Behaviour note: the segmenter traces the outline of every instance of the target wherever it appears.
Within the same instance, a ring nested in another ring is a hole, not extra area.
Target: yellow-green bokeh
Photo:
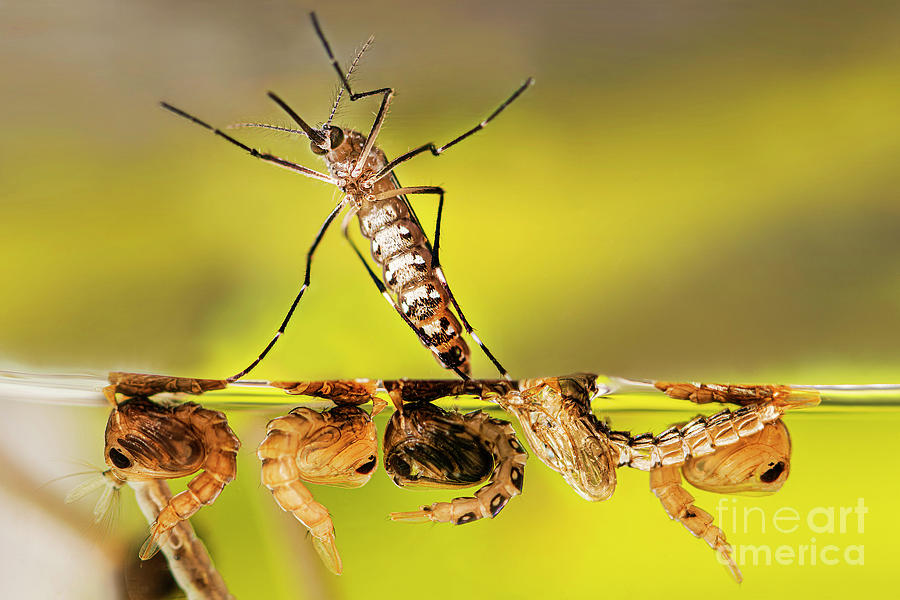
[[[299,286],[305,251],[336,197],[333,189],[255,161],[156,105],[162,98],[219,126],[246,120],[288,123],[264,94],[275,89],[312,122],[326,118],[337,84],[304,13],[315,7],[342,61],[372,32],[377,35],[354,80],[361,87],[392,85],[399,91],[380,142],[391,156],[426,141],[444,142],[480,121],[529,74],[538,82],[486,130],[438,159],[423,156],[399,170],[403,184],[446,187],[442,258],[458,299],[482,337],[515,375],[532,376],[585,370],[651,378],[844,383],[900,380],[900,169],[900,11],[894,2],[769,2],[361,3],[117,3],[95,0],[73,4],[5,3],[0,9],[0,241],[6,285],[0,300],[0,357],[5,368],[104,372],[113,368],[221,378],[243,367],[266,343]],[[584,504],[555,476],[531,460],[527,491],[497,521],[465,527],[402,527],[385,521],[384,514],[441,496],[398,491],[381,475],[359,492],[315,490],[336,517],[347,574],[326,584],[341,597],[395,597],[468,595],[585,597],[660,592],[673,597],[726,593],[735,588],[704,546],[664,519],[641,474],[625,473],[615,499],[601,506]],[[850,505],[863,496],[870,507],[865,567],[762,568],[746,573],[745,594],[848,593],[887,581],[897,552],[889,542],[898,529],[892,515],[889,438],[895,421],[849,412],[792,420],[797,455],[789,486],[775,498],[738,501],[772,508]],[[262,378],[439,377],[441,371],[381,299],[336,229],[328,234],[316,259],[312,285],[284,339],[254,374]],[[255,478],[253,452],[264,417],[235,414],[245,445],[241,479],[198,517],[218,563],[240,597],[301,597],[304,583],[291,564],[298,549],[290,519],[274,512]],[[256,131],[237,131],[242,140],[317,167],[304,141]],[[375,101],[342,108],[339,123],[363,130],[371,122]],[[615,425],[658,430],[685,415],[650,413]],[[800,545],[809,540],[750,533],[735,542]],[[433,201],[422,197],[415,204],[425,223],[433,223]],[[475,374],[491,377],[491,365],[475,350]],[[99,453],[99,436],[76,453],[85,459]],[[697,494],[711,512],[718,498]]]

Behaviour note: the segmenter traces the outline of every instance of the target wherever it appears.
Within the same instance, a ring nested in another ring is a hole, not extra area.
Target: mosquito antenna
[[[347,79],[349,79],[364,53],[374,41],[374,34],[368,38],[359,51],[351,64],[347,73]],[[329,127],[335,114],[343,94],[344,88],[343,86],[339,87],[337,96],[328,119],[325,125],[325,129]]]
[[[267,95],[271,99],[277,103],[300,127],[310,140],[320,147],[325,147],[327,142],[325,138],[322,134],[311,127],[289,106],[279,97],[275,93],[270,91]]]
[[[301,135],[306,135],[305,131],[280,126],[262,123],[237,123],[226,126],[227,129],[248,128],[255,127],[291,133]]]

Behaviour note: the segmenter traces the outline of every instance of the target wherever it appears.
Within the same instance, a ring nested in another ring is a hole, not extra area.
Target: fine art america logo
[[[785,505],[770,513],[759,507],[736,507],[736,499],[723,498],[718,501],[716,520],[720,526],[731,534],[765,534],[769,532],[792,534],[799,532],[809,532],[808,542],[797,545],[734,545],[734,559],[740,565],[831,566],[841,564],[864,565],[864,544],[824,543],[833,541],[850,542],[858,541],[858,536],[864,533],[865,517],[869,510],[865,505],[863,498],[859,498],[855,506],[819,506],[803,511]],[[817,535],[827,539],[817,540]]]

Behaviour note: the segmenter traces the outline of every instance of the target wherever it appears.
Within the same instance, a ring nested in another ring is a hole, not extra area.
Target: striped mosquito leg
[[[476,333],[466,318],[449,285],[440,262],[439,253],[440,245],[441,220],[444,201],[444,194],[442,189],[439,196],[439,200],[434,238],[433,257],[432,265],[436,276],[443,285],[446,292],[457,314],[460,318],[461,323],[467,332],[489,359],[501,375],[502,378],[508,381],[512,379],[508,372],[499,362]]]
[[[243,143],[219,129],[212,126],[198,118],[165,102],[159,103],[163,108],[204,128],[257,158],[314,179],[328,183],[335,184],[336,182],[331,176],[321,173],[267,153],[262,152]]]
[[[469,426],[479,427],[478,437],[490,446],[496,462],[495,468],[490,481],[476,492],[474,497],[456,498],[449,502],[437,502],[416,511],[390,513],[390,518],[395,521],[424,522],[447,522],[455,524],[465,524],[484,518],[495,518],[511,498],[522,493],[524,481],[524,470],[527,458],[527,453],[519,442],[511,423],[491,418],[485,412],[479,411],[465,416]]]
[[[719,554],[720,559],[729,569],[732,575],[739,584],[742,580],[742,575],[732,555],[732,547],[728,544],[724,532],[713,524],[712,516],[693,504],[694,499],[681,485],[682,479],[678,468],[673,466],[656,467],[650,471],[650,488],[660,501],[665,511],[671,519],[681,522],[690,533],[704,541]]]
[[[439,147],[432,143],[425,144],[406,153],[391,161],[374,176],[369,180],[375,182],[388,175],[400,164],[407,161],[428,150],[433,156],[439,156],[451,147],[486,127],[488,123],[501,113],[504,109],[522,94],[528,87],[534,83],[533,78],[529,77],[521,86],[490,115],[477,125],[449,142]]]
[[[243,370],[227,379],[227,383],[241,379],[260,363],[283,334],[298,304],[310,283],[312,260],[315,252],[328,228],[334,219],[345,206],[346,201],[342,201],[333,209],[321,226],[306,256],[306,266],[304,280],[298,293],[274,336],[255,360]]]
[[[351,174],[354,177],[358,177],[361,173],[383,124],[394,93],[392,88],[381,88],[364,92],[354,93],[350,85],[349,79],[335,57],[329,44],[321,28],[315,13],[310,13],[311,20],[318,36],[323,44],[329,59],[337,73],[343,87],[348,93],[352,102],[365,97],[381,94],[383,98],[369,134],[366,139],[366,143]]]
[[[462,324],[466,331],[492,363],[498,371],[503,379],[507,381],[512,381],[512,378],[507,371],[475,332],[474,329],[467,320],[448,283],[442,268],[437,261],[437,254],[435,254],[434,270],[437,277],[443,285],[448,296]]]

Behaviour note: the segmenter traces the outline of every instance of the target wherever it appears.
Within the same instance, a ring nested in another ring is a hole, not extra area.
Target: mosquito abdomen
[[[405,202],[399,198],[392,198],[384,200],[364,203],[357,213],[361,234],[368,239],[372,240],[375,232],[389,224],[408,218],[409,212]]]
[[[425,234],[415,221],[411,219],[406,205],[399,197],[375,202],[364,202],[358,212],[360,231],[369,240],[373,259],[382,269],[384,284],[395,295],[399,308],[421,332],[423,343],[434,351],[443,368],[458,368],[465,373],[470,372],[468,347],[461,337],[462,327],[448,305],[448,297],[432,266],[432,254]]]

